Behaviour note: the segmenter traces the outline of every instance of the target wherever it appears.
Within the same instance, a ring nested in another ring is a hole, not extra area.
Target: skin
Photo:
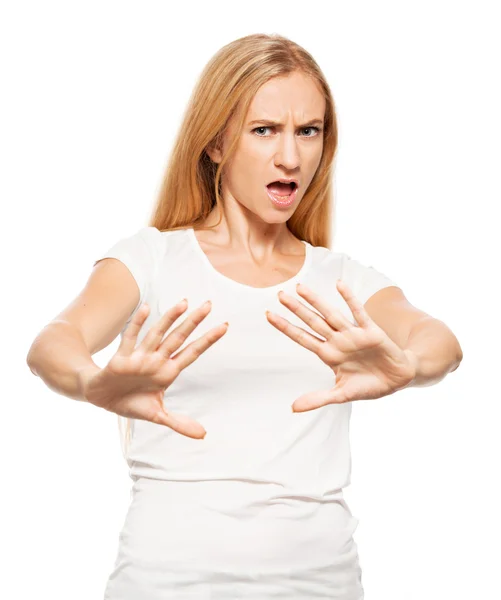
[[[223,216],[220,224],[212,231],[196,231],[196,238],[216,269],[229,277],[256,287],[272,285],[288,279],[298,272],[304,261],[304,245],[287,229],[286,222],[294,213],[316,172],[323,153],[323,124],[304,127],[316,118],[323,122],[326,106],[322,93],[314,82],[298,71],[285,77],[275,78],[264,84],[255,95],[246,115],[245,125],[235,154],[230,162],[226,163],[222,177]],[[266,184],[283,177],[295,177],[299,182],[296,200],[290,208],[278,208],[270,200],[266,191]],[[216,206],[202,226],[217,224],[219,214]],[[256,119],[267,119],[282,123],[282,126],[266,126],[261,123],[248,124]],[[209,155],[216,164],[221,161],[222,153],[217,149],[208,149]],[[223,152],[234,129],[234,122],[230,121],[228,131],[223,140]]]
[[[304,245],[286,228],[286,221],[291,217],[314,176],[321,159],[323,148],[323,130],[303,129],[315,119],[324,119],[325,99],[315,83],[299,71],[288,76],[272,79],[259,89],[250,105],[235,156],[225,167],[222,180],[223,214],[221,222],[213,231],[196,232],[197,239],[214,267],[229,277],[242,282],[242,273],[249,279],[243,283],[261,287],[285,281],[299,271],[304,259]],[[313,335],[280,316],[267,311],[268,322],[292,340],[313,352],[335,372],[336,384],[333,388],[304,394],[293,403],[293,411],[307,411],[329,404],[386,396],[411,385],[425,385],[438,380],[457,365],[457,343],[451,343],[451,334],[447,331],[438,356],[433,355],[428,344],[407,346],[415,331],[424,330],[423,322],[430,323],[436,341],[440,340],[439,322],[412,306],[397,286],[376,293],[366,307],[361,305],[350,288],[338,280],[337,288],[356,319],[353,325],[328,303],[307,286],[301,285],[295,290],[306,304],[280,290],[279,301],[311,327],[318,335]],[[295,177],[300,183],[295,203],[287,209],[275,207],[266,193],[265,184],[281,177]],[[280,122],[281,126],[269,127],[262,123],[249,124],[256,119],[267,119]],[[217,206],[203,225],[212,225],[218,221]],[[207,152],[215,163],[221,161],[221,154],[216,148]],[[375,316],[386,328],[379,325],[370,315]],[[224,137],[223,150],[228,141]],[[233,131],[231,121],[228,130]],[[317,309],[312,311],[307,304]]]
[[[292,277],[304,262],[304,245],[287,229],[286,222],[296,209],[317,170],[323,152],[323,132],[303,127],[316,118],[324,119],[324,98],[313,82],[298,72],[288,76],[271,80],[261,87],[251,103],[235,156],[225,167],[222,180],[223,213],[221,223],[211,231],[197,231],[196,236],[202,248],[216,269],[233,279],[258,287],[274,285]],[[291,407],[297,412],[312,410],[330,404],[383,397],[411,385],[428,385],[439,380],[459,364],[462,354],[454,336],[443,324],[409,304],[400,289],[394,286],[380,290],[363,307],[348,286],[339,280],[336,287],[353,314],[355,323],[351,323],[343,314],[305,285],[299,285],[295,290],[305,303],[281,290],[278,295],[280,302],[309,326],[313,334],[268,311],[266,317],[270,325],[315,354],[334,371],[336,384],[328,390],[313,390],[296,399]],[[106,368],[92,375],[92,384],[85,383],[85,397],[119,414],[163,424],[190,437],[203,438],[206,432],[200,424],[185,416],[168,413],[163,404],[164,391],[181,370],[224,335],[228,324],[214,329],[175,354],[183,340],[190,335],[211,309],[205,305],[195,311],[172,332],[164,338],[173,323],[186,309],[185,303],[168,310],[136,349],[137,336],[149,313],[149,308],[140,307],[125,332],[112,369]],[[266,184],[281,177],[294,177],[300,181],[296,202],[288,209],[276,207],[266,194]],[[134,378],[139,384],[144,375],[156,380],[161,389],[152,388],[137,394],[120,395],[110,400],[109,390],[118,388],[105,380],[116,377],[116,373],[126,374],[128,391]],[[260,123],[250,124],[252,120],[264,118],[281,122],[282,126],[260,128]],[[210,226],[217,222],[218,214],[213,211],[202,226]],[[222,154],[216,149],[207,149],[213,161],[219,162]],[[229,122],[229,136],[234,124]],[[248,281],[241,281],[242,272]]]

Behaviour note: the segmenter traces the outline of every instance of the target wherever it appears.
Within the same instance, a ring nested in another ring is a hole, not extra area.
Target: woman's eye
[[[320,131],[320,127],[311,126],[309,127],[305,127],[302,129],[303,131],[307,130],[315,130],[318,134]],[[260,130],[272,129],[272,127],[270,126],[262,126],[254,129],[253,131],[256,132]],[[260,137],[270,137],[265,135],[257,134],[259,138]],[[315,137],[315,135],[307,135],[303,137]]]
[[[318,127],[313,126],[309,127],[306,127],[302,129],[305,130],[314,130],[318,133],[317,134],[320,132],[320,128]],[[308,136],[305,137],[316,137],[312,135]]]
[[[256,132],[260,130],[268,129],[271,127],[265,127],[264,126],[256,128],[252,131]]]

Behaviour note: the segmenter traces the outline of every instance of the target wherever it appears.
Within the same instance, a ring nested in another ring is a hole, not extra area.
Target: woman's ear
[[[206,149],[206,152],[213,162],[217,163],[221,162],[222,158],[222,154],[216,142],[212,142]]]

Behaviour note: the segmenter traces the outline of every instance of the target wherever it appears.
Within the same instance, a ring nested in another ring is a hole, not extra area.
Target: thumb
[[[184,414],[176,413],[160,408],[155,414],[152,420],[155,423],[166,426],[183,435],[199,439],[205,437],[206,431],[201,424]]]
[[[311,410],[330,404],[342,403],[347,400],[339,385],[334,387],[327,390],[319,390],[305,394],[296,399],[292,405],[292,412],[305,412]]]

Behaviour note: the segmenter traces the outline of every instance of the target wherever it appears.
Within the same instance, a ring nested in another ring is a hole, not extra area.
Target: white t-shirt
[[[107,583],[105,600],[207,599],[334,598],[345,600],[361,600],[363,593],[357,547],[352,535],[358,524],[343,498],[343,488],[350,484],[349,421],[353,403],[328,405],[305,413],[292,413],[291,405],[302,393],[334,387],[335,375],[317,356],[269,324],[264,311],[270,310],[318,337],[301,319],[280,303],[277,294],[280,289],[307,304],[295,291],[295,283],[302,282],[328,301],[354,323],[352,313],[335,286],[340,277],[363,304],[379,289],[397,284],[375,269],[364,265],[345,254],[305,242],[306,259],[297,275],[278,285],[260,288],[240,283],[216,271],[201,248],[192,228],[162,232],[153,227],[144,227],[128,238],[121,239],[97,259],[116,257],[126,265],[139,285],[140,299],[127,324],[144,301],[150,305],[150,313],[140,333],[138,343],[162,314],[185,297],[189,306],[173,327],[204,302],[211,299],[213,308],[185,342],[181,349],[218,324],[229,321],[228,331],[179,375],[164,395],[166,409],[185,414],[200,422],[208,432],[203,440],[190,439],[166,427],[139,419],[132,421],[132,438],[127,458],[133,482],[131,504],[122,529],[115,567]]]

